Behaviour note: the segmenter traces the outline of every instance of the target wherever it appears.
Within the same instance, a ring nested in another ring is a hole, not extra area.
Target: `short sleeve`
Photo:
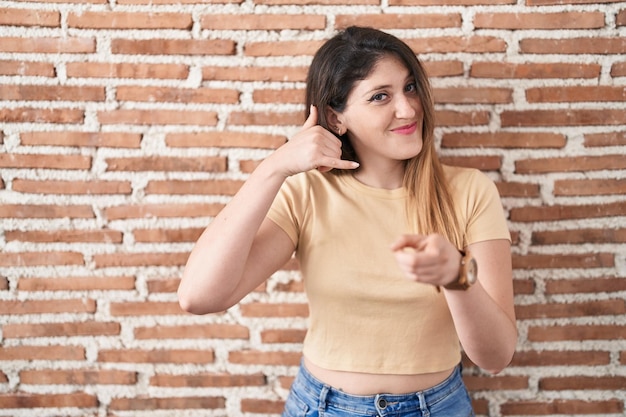
[[[304,174],[299,174],[288,178],[282,185],[269,210],[267,217],[285,231],[297,248],[303,218],[305,214],[306,206],[303,189],[305,182]]]
[[[458,217],[464,230],[464,245],[488,240],[501,239],[511,240],[510,234],[504,211],[497,188],[494,182],[482,172],[476,169],[460,169],[450,178]]]

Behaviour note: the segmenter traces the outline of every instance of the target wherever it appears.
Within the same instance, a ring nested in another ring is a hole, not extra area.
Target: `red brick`
[[[149,182],[146,188],[146,194],[165,194],[172,195],[181,194],[188,195],[192,194],[211,195],[234,195],[239,189],[243,183],[242,181],[234,180],[180,181],[176,180],[168,181],[155,181]]]
[[[161,243],[190,242],[196,242],[200,236],[204,229],[204,227],[198,228],[188,228],[166,229],[138,229],[133,231],[133,234],[135,242],[150,243],[160,242]]]
[[[109,158],[105,159],[107,166],[107,171],[117,172],[118,171],[174,171],[189,172],[223,172],[227,170],[227,162],[226,157],[211,156],[201,157],[179,157],[157,156],[149,156],[145,157],[139,157]]]
[[[83,122],[84,118],[84,111],[77,109],[58,108],[54,109],[30,108],[23,107],[14,109],[0,108],[0,120],[6,123],[38,123],[79,124]]]
[[[0,314],[8,315],[49,314],[72,313],[95,313],[96,309],[96,302],[92,299],[84,299],[80,300],[74,299],[60,299],[58,300],[36,300],[14,301],[0,301]]]
[[[60,13],[57,11],[47,11],[32,9],[12,9],[8,7],[0,10],[0,25],[9,26],[26,26],[49,27],[60,27]]]
[[[572,268],[606,268],[615,266],[614,254],[608,253],[596,253],[592,254],[563,254],[556,257],[552,255],[535,254],[519,255],[513,255],[513,265],[514,269]]]
[[[624,10],[619,11],[616,16],[616,26],[626,26],[626,9],[622,9]]]
[[[285,41],[277,42],[274,41],[270,42],[253,42],[247,43],[244,47],[244,55],[247,56],[259,57],[274,56],[312,56],[319,48],[322,45],[323,41]]]
[[[615,376],[591,377],[576,375],[572,376],[562,377],[544,377],[539,380],[539,388],[542,390],[621,390],[626,386],[626,377]]]
[[[120,253],[102,254],[97,254],[93,256],[96,268],[121,267],[142,266],[184,266],[189,255],[188,253],[130,253],[118,252]]]
[[[538,197],[540,193],[539,185],[530,183],[510,182],[497,182],[496,185],[501,197]]]
[[[202,16],[201,21],[201,25],[202,29],[213,30],[284,30],[292,29],[301,30],[318,30],[325,29],[326,25],[326,16],[322,15],[306,14],[251,14],[247,15],[235,14],[210,14]]]
[[[595,301],[572,303],[548,303],[521,305],[515,306],[516,316],[518,320],[523,320],[543,318],[563,318],[591,316],[618,316],[624,314],[626,310],[623,300],[603,300],[599,301]]]
[[[80,155],[66,155],[44,154],[27,154],[5,153],[0,155],[0,167],[7,168],[36,169],[55,169],[70,170],[74,169],[81,170],[88,170],[91,166],[91,157]]]
[[[553,280],[547,280],[545,283],[545,294],[570,294],[599,293],[608,294],[614,292],[626,291],[626,279],[610,277],[608,278],[589,278]]]
[[[517,367],[535,367],[540,366],[544,367],[559,366],[601,366],[610,364],[610,352],[596,351],[580,351],[558,350],[536,351],[517,351],[514,356],[510,366]]]
[[[626,132],[608,132],[610,133],[586,134],[584,137],[584,145],[587,147],[614,146],[621,146],[626,145]]]
[[[502,127],[522,127],[545,126],[590,126],[621,125],[626,124],[626,113],[621,110],[607,109],[602,110],[537,110],[503,111],[501,114]]]
[[[97,113],[98,120],[103,124],[169,125],[193,125],[214,126],[218,123],[217,113],[212,111],[178,110],[141,110],[123,109],[121,110],[103,111]]]
[[[335,28],[342,29],[352,25],[375,27],[379,29],[404,29],[427,28],[460,28],[462,23],[461,15],[457,13],[444,14],[430,13],[421,13],[417,14],[403,13],[397,14],[391,13],[387,14],[358,14],[344,15],[340,14],[335,17]]]
[[[475,168],[484,171],[499,171],[502,165],[502,158],[499,156],[480,156],[468,157],[460,156],[458,157],[446,156],[441,158],[441,161],[445,164],[458,166]]]
[[[54,64],[48,62],[44,62],[14,61],[0,60],[0,75],[6,75],[13,76],[11,75],[30,76],[54,77],[56,72],[55,69]]]
[[[94,408],[98,407],[98,400],[96,395],[81,393],[47,394],[24,393],[20,392],[18,393],[0,393],[0,409],[20,409],[43,408],[67,408],[71,407],[76,408]]]
[[[218,132],[180,133],[171,133],[166,136],[165,141],[168,147],[202,147],[211,148],[215,147],[222,148],[250,148],[275,149],[287,142],[286,136],[245,132],[229,131],[222,131]]]
[[[508,4],[514,4],[518,1],[514,0],[389,0],[389,4],[394,6],[398,5],[409,6],[409,5],[422,6],[463,5],[471,6],[476,5],[485,5]]]
[[[156,204],[134,205],[123,205],[110,207],[103,209],[104,217],[109,220],[114,220],[136,218],[156,218],[164,217],[168,218],[175,217],[180,217],[183,213],[185,217],[205,217],[214,216],[220,212],[224,205],[220,203],[190,203],[186,204]]]
[[[80,102],[90,101],[101,102],[105,100],[105,91],[104,87],[88,86],[59,86],[37,85],[6,85],[0,85],[0,100],[31,101],[82,101]]]
[[[79,78],[120,78],[143,79],[186,79],[189,74],[189,68],[187,65],[179,64],[121,63],[95,62],[70,62],[66,64],[66,72],[68,77]]]
[[[112,336],[116,336],[120,334],[120,324],[116,322],[103,322],[88,321],[78,323],[74,322],[60,323],[47,323],[31,324],[27,323],[21,324],[5,324],[2,329],[4,338],[20,338],[43,337],[64,337],[87,336],[96,336],[101,335]]]
[[[176,293],[181,281],[180,278],[151,278],[146,282],[148,291],[150,294],[157,293]],[[137,241],[137,234],[135,231],[135,238]]]
[[[436,125],[441,127],[454,126],[473,126],[488,125],[490,120],[490,114],[486,111],[469,111],[443,110],[437,110],[435,113],[435,121]]]
[[[427,73],[431,78],[442,77],[460,76],[464,74],[464,67],[463,62],[459,61],[421,61]]]
[[[622,1],[620,0],[526,0],[526,4],[530,6],[556,5],[561,5],[572,4],[576,5],[585,4],[595,4],[614,3]]]
[[[20,193],[43,194],[92,195],[120,194],[129,196],[132,192],[131,182],[127,181],[75,181],[47,180],[43,181],[20,179],[16,179],[13,183],[13,190]]]
[[[64,345],[32,346],[31,345],[9,346],[0,347],[0,358],[5,361],[17,361],[21,360],[32,361],[41,360],[64,361],[84,361],[86,357],[85,347],[80,346]]]
[[[142,397],[128,398],[112,398],[109,407],[110,410],[118,411],[131,410],[169,410],[178,409],[182,410],[197,409],[201,410],[214,409],[221,409],[225,407],[225,399],[222,397],[212,397],[208,396],[194,397],[156,397],[152,396],[149,398]]]
[[[263,386],[267,383],[265,375],[261,374],[243,375],[222,373],[222,374],[199,373],[191,375],[180,375],[158,374],[150,378],[150,386],[168,387],[201,388],[218,387],[222,388],[231,387],[248,387]]]
[[[578,55],[587,54],[622,54],[626,53],[626,39],[618,37],[613,38],[607,37],[594,37],[592,38],[580,38],[552,39],[540,38],[522,39],[519,46],[520,52],[526,54],[574,54]]]
[[[140,148],[141,138],[140,134],[120,132],[82,132],[62,131],[60,132],[24,132],[20,134],[20,141],[22,145],[36,146],[40,145],[51,146],[88,147]]]
[[[575,325],[553,326],[531,326],[528,330],[528,341],[539,341],[543,342],[550,341],[558,341],[571,340],[575,341],[592,340],[621,340],[626,339],[626,326],[614,325]]]
[[[179,306],[178,302],[168,302],[149,301],[145,302],[111,302],[110,307],[110,312],[111,316],[120,316],[124,317],[133,316],[158,315],[179,315],[186,314]]]
[[[135,338],[140,340],[149,339],[248,339],[250,336],[248,327],[237,324],[205,324],[201,325],[180,325],[172,326],[160,325],[148,327],[137,327],[134,334]]]
[[[524,390],[529,388],[529,377],[527,376],[464,376],[464,380],[469,391],[490,391],[505,390],[509,391],[512,390]]]
[[[123,290],[135,290],[135,278],[131,276],[120,276],[118,277],[74,277],[52,278],[33,278],[23,277],[19,279],[17,287],[19,291],[100,291]]]
[[[0,253],[0,267],[7,267],[58,266],[79,265],[84,265],[84,258],[82,254],[77,252],[67,252],[58,251],[54,252],[4,252]]]
[[[276,343],[302,343],[306,334],[306,330],[302,329],[272,329],[270,330],[263,330],[261,333],[261,342],[271,344]]]
[[[61,370],[49,369],[42,369],[40,370],[28,370],[19,372],[20,383],[24,384],[43,385],[109,385],[133,385],[137,383],[137,373],[128,371],[118,370],[82,369]]]
[[[511,103],[513,90],[506,88],[494,88],[482,87],[478,88],[468,87],[451,87],[449,88],[435,88],[433,92],[435,103],[442,104],[498,104]]]
[[[206,364],[214,362],[214,356],[212,352],[207,350],[193,350],[189,349],[167,350],[153,350],[125,349],[115,350],[101,349],[98,353],[97,362],[104,362],[129,363],[159,363],[198,364]]]
[[[52,230],[48,231],[44,230],[25,231],[17,230],[6,230],[5,235],[7,242],[15,241],[24,242],[43,242],[50,243],[59,242],[74,243],[78,242],[101,243],[122,243],[122,232],[115,230],[77,230],[71,229],[69,230]]]
[[[255,4],[274,5],[291,5],[295,4],[302,5],[379,5],[379,0],[255,0]]]
[[[600,229],[584,229],[566,230],[544,231],[534,231],[531,236],[531,241],[533,245],[573,244],[592,243],[622,243],[626,242],[626,229],[622,228],[620,229],[616,228],[612,229],[606,228]]]
[[[596,86],[591,87],[583,86],[578,86],[574,87],[547,87],[531,88],[526,90],[526,97],[528,102],[534,103],[581,102],[621,102],[626,101],[626,87]]]
[[[227,122],[227,126],[242,125],[246,126],[250,125],[271,126],[277,125],[286,126],[293,125],[300,126],[304,121],[304,117],[303,113],[297,112],[288,113],[266,112],[256,112],[234,111],[230,113]]]
[[[113,54],[146,55],[200,55],[204,56],[213,55],[234,55],[236,51],[236,44],[234,41],[225,39],[156,39],[152,38],[147,40],[115,39],[111,40],[111,50]]]
[[[591,179],[589,180],[557,180],[554,184],[554,196],[583,196],[606,195],[626,195],[626,180],[604,179]]]
[[[265,81],[288,82],[300,82],[305,81],[308,67],[288,67],[284,66],[274,67],[232,67],[224,66],[222,67],[212,66],[202,68],[202,77],[203,81],[212,80],[241,81]]]
[[[613,77],[621,77],[626,76],[626,62],[617,62],[613,64],[612,63],[610,74]]]
[[[456,37],[450,36],[426,38],[424,39],[405,39],[406,43],[418,54],[433,53],[453,53],[457,52],[480,53],[489,53],[506,52],[506,41],[500,38],[491,36],[480,36],[476,35],[474,36]]]
[[[545,132],[492,132],[484,133],[462,132],[456,132],[452,133],[444,133],[442,139],[441,148],[461,148],[465,147],[474,148],[479,147],[514,148],[562,148],[567,144],[567,139],[564,134]]]
[[[521,174],[534,174],[552,172],[584,172],[602,170],[615,170],[626,169],[626,159],[623,155],[613,154],[614,155],[568,157],[548,158],[523,159],[515,161],[515,172]]]
[[[238,102],[239,98],[239,91],[233,89],[189,88],[147,87],[131,86],[121,86],[117,88],[117,99],[121,101],[158,102],[193,103],[221,103],[234,104]]]
[[[72,205],[68,206],[52,205],[18,204],[11,204],[7,205],[0,205],[0,218],[17,218],[21,219],[34,218],[41,218],[45,219],[52,218],[81,218],[86,219],[95,217],[92,207],[88,205]]]
[[[536,285],[534,280],[528,279],[520,279],[518,278],[513,280],[514,290],[514,294],[519,295],[524,294],[528,294],[533,295],[536,291]]]
[[[28,53],[63,54],[73,54],[94,53],[96,50],[96,43],[94,38],[60,37],[30,37],[26,38],[14,37],[0,37],[0,52]]]
[[[598,64],[558,63],[522,63],[490,62],[472,62],[469,76],[477,78],[491,78],[506,79],[510,78],[521,79],[545,79],[554,78],[558,79],[569,78],[599,78],[602,66]]]
[[[169,5],[173,4],[177,5],[186,4],[207,4],[211,3],[224,4],[240,4],[245,0],[117,0],[115,4],[130,5]]]
[[[192,20],[191,15],[180,13],[164,13],[152,11],[148,13],[122,12],[98,12],[82,11],[79,13],[70,12],[67,18],[68,27],[72,28],[89,29],[190,29],[192,25]]]
[[[515,221],[527,222],[546,221],[555,221],[573,219],[607,217],[622,216],[626,209],[626,204],[621,202],[615,203],[608,203],[593,205],[562,205],[512,208],[510,211],[510,220]]]
[[[252,98],[255,103],[283,103],[300,104],[305,101],[305,91],[302,89],[264,89],[262,90],[254,90]]]
[[[553,29],[557,30],[576,29],[597,29],[605,27],[605,15],[601,12],[562,12],[550,13],[544,12],[540,13],[477,13],[474,19],[474,26],[479,29]]]
[[[535,401],[528,401],[506,402],[499,407],[503,416],[512,415],[561,415],[596,414],[600,413],[604,414],[619,413],[623,412],[623,404],[618,400],[595,401],[573,400],[560,400]]]

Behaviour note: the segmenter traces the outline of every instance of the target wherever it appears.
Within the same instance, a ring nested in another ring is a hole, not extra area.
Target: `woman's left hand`
[[[457,280],[462,255],[454,245],[441,235],[437,234],[424,235],[408,234],[399,237],[390,247],[400,268],[407,278],[414,281],[439,286],[444,286]]]

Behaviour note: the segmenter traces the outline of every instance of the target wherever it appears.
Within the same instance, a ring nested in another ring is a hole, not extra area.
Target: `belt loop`
[[[430,416],[430,412],[428,408],[424,394],[421,390],[420,392],[417,392],[417,394],[419,399],[421,415],[423,417],[428,417]]]
[[[330,387],[327,385],[323,385],[323,386],[320,392],[319,398],[318,409],[321,415],[326,410],[327,406],[327,396],[329,392]]]

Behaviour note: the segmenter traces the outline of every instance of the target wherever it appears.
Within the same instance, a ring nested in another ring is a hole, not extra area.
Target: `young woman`
[[[326,42],[314,56],[307,79],[307,118],[300,131],[259,165],[235,196],[202,234],[189,258],[178,293],[182,309],[198,314],[222,311],[234,305],[286,263],[294,252],[299,260],[310,307],[309,327],[304,343],[302,364],[285,405],[285,416],[473,416],[470,400],[460,375],[461,346],[473,363],[494,374],[510,363],[517,339],[513,302],[510,237],[495,184],[477,170],[445,166],[439,163],[433,143],[434,111],[428,79],[420,62],[410,48],[396,37],[371,28],[350,27]]]

